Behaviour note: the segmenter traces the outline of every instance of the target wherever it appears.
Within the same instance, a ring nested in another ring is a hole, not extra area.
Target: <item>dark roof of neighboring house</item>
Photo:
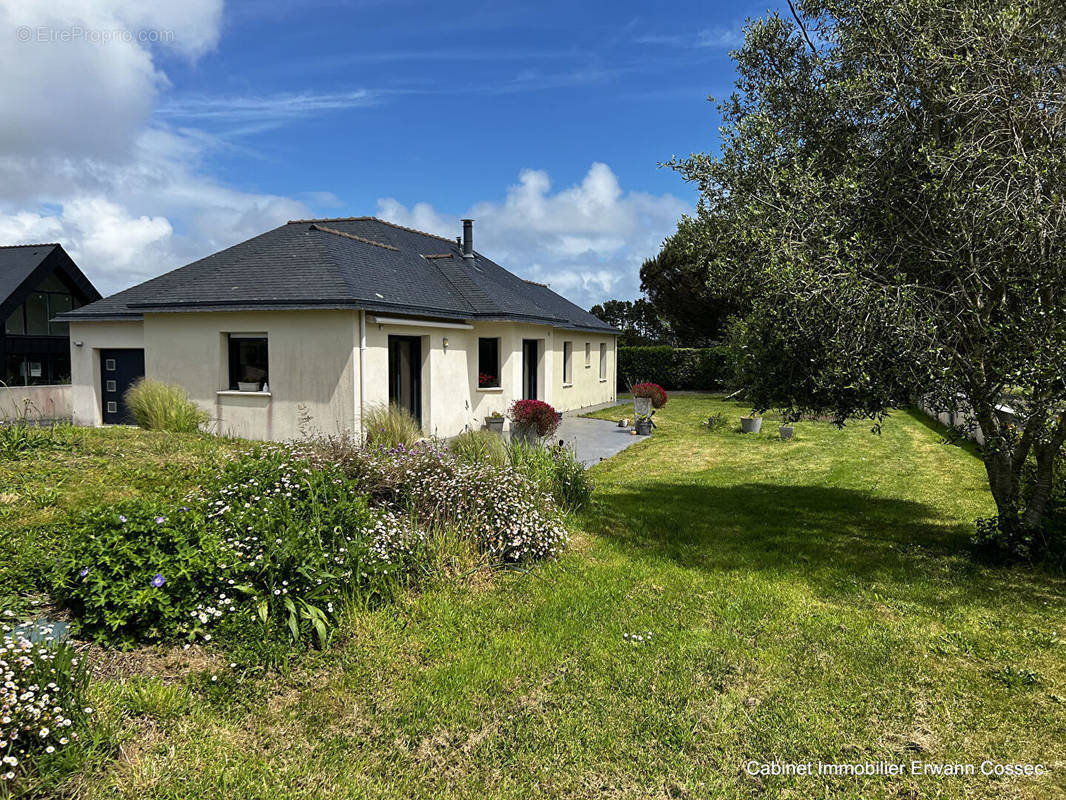
[[[100,294],[58,243],[0,246],[0,323],[7,315],[8,307],[15,307],[49,274],[54,271],[62,272],[85,301],[91,302],[100,298]]]
[[[614,328],[542,285],[523,280],[477,252],[473,259],[464,259],[458,242],[370,217],[294,221],[63,316],[72,320],[135,318],[147,311],[270,310],[345,308],[450,319],[515,320],[580,330],[616,332]]]

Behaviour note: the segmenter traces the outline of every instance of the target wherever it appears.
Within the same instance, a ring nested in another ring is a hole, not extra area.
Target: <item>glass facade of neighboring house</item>
[[[70,383],[70,361],[68,324],[49,321],[56,315],[80,306],[79,293],[57,274],[52,273],[39,283],[26,299],[7,316],[0,331],[0,352],[3,356],[0,366],[0,381],[9,386]]]

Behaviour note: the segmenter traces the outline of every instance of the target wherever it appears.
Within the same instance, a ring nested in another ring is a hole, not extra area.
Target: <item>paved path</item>
[[[578,417],[564,417],[556,433],[551,437],[550,441],[557,444],[560,439],[574,447],[578,460],[586,466],[590,466],[605,458],[615,455],[636,442],[647,437],[629,435],[629,428],[618,428],[616,422]]]

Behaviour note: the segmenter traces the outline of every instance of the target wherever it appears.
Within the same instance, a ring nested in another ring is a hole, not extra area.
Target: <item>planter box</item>
[[[633,402],[636,418],[649,417],[652,409],[652,403],[651,398],[634,397]]]
[[[237,385],[239,391],[248,392],[254,392],[259,391],[260,383],[259,381],[249,382],[238,381]]]
[[[652,431],[652,423],[650,419],[644,419],[636,421],[635,430],[637,435],[650,436]]]
[[[488,430],[500,434],[503,432],[504,417],[485,417],[485,424]]]
[[[512,424],[510,436],[512,441],[519,442],[530,445],[539,445],[542,439],[538,436],[535,428],[527,426],[519,426]]]
[[[779,427],[779,434],[782,440],[788,440],[793,438],[794,432],[794,427],[790,425],[783,425]]]
[[[743,433],[759,433],[761,430],[762,417],[741,417],[741,427]]]

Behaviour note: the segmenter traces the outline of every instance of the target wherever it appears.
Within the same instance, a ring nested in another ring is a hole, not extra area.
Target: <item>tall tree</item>
[[[703,346],[717,342],[723,337],[727,320],[739,310],[734,297],[709,279],[708,262],[712,249],[727,247],[729,242],[718,239],[702,220],[685,215],[679,223],[677,231],[665,240],[659,254],[645,261],[640,271],[642,289],[658,317],[667,323],[674,343],[680,346]]]
[[[784,407],[790,414],[832,412],[840,422],[858,417],[880,421],[892,406],[918,397],[943,410],[966,410],[985,437],[982,453],[1001,529],[1013,534],[1040,526],[1052,492],[1056,461],[1066,440],[1066,112],[1066,3],[1049,0],[800,0],[795,23],[776,14],[750,24],[737,58],[737,89],[720,107],[725,120],[722,152],[675,161],[674,166],[702,190],[698,220],[710,231],[725,232],[733,246],[710,255],[708,279],[745,297],[753,310],[736,328],[737,362],[756,408]],[[1036,466],[1030,484],[1022,479],[1028,463]]]
[[[590,313],[622,331],[620,344],[629,346],[652,345],[666,343],[669,338],[669,331],[667,326],[647,300],[642,298],[633,301],[625,300],[608,300],[591,308]]]

